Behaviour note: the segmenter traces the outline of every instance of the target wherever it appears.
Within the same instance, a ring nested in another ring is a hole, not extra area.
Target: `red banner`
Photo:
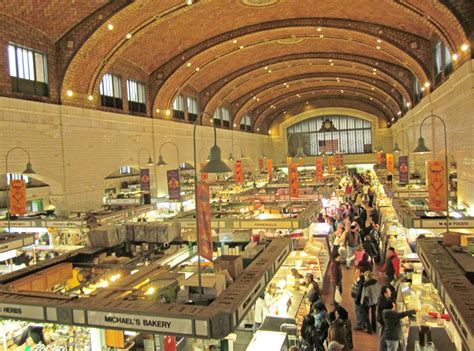
[[[343,161],[343,155],[341,154],[336,154],[335,159],[336,167],[337,169],[341,169],[344,166]]]
[[[322,157],[316,157],[316,181],[323,181],[323,172],[324,174],[323,165],[323,161]]]
[[[242,183],[244,180],[242,164],[242,161],[240,160],[236,160],[234,163],[234,181],[237,183]]]
[[[267,175],[269,180],[271,179],[273,170],[273,163],[272,159],[267,159]]]
[[[388,173],[393,173],[394,169],[394,161],[393,154],[386,154],[386,168]]]
[[[299,194],[298,175],[298,165],[294,163],[291,163],[289,169],[289,195],[291,199],[291,197],[298,198]]]
[[[201,181],[206,180],[208,180],[208,173],[205,173],[201,172],[200,175],[200,177]],[[201,162],[200,167],[201,171],[203,167],[204,168],[206,164],[207,163],[202,163]]]
[[[167,173],[167,179],[168,189],[169,199],[172,200],[180,199],[181,198],[180,193],[180,179],[179,170],[177,169],[175,170],[168,170]]]
[[[428,179],[428,185],[429,199],[428,206],[431,211],[443,210],[443,211],[447,210],[446,205],[447,190],[446,179],[446,166],[444,161],[428,161],[427,167]]]
[[[333,173],[333,166],[334,160],[333,156],[328,156],[328,173],[331,174]]]
[[[197,234],[197,239],[199,242],[199,255],[205,258],[212,262],[213,257],[213,243],[211,231],[211,213],[210,198],[209,185],[199,181],[196,187],[197,195],[197,203],[196,205],[198,221]]]
[[[259,172],[263,172],[264,166],[264,159],[260,158],[259,159]]]
[[[149,192],[150,190],[150,176],[149,169],[140,169],[140,176],[141,186],[141,190],[145,192]]]
[[[408,167],[409,166],[408,161],[408,157],[406,156],[399,156],[399,182],[405,184],[409,182],[409,178]]]
[[[9,209],[9,213],[12,215],[19,215],[27,213],[26,200],[26,184],[24,180],[11,180],[9,190],[9,200],[10,204]]]

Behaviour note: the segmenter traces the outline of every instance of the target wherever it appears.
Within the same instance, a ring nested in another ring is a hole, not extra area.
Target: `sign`
[[[323,166],[323,158],[321,157],[316,157],[316,182],[323,181],[323,171],[324,173]]]
[[[260,220],[256,221],[250,220],[242,220],[241,219],[239,228],[246,229],[262,229],[266,228],[285,229],[290,229],[295,227],[298,228],[299,226],[299,222],[295,223],[296,227],[293,222],[294,221],[276,221]]]
[[[201,171],[200,175],[201,181],[206,180],[208,180],[208,173],[204,173]],[[207,164],[203,163],[200,163],[200,169],[202,170],[205,166]]]
[[[116,198],[118,199],[106,199],[106,203],[112,205],[139,205],[140,203],[140,199],[138,198],[134,198],[122,199]]]
[[[242,161],[240,160],[236,160],[234,163],[234,179],[235,183],[242,183],[244,180],[242,164]]]
[[[425,228],[429,229],[440,228],[446,228],[446,219],[437,219],[434,218],[430,219],[413,219],[413,228]],[[474,218],[467,218],[465,219],[450,219],[449,224],[450,228],[474,228]]]
[[[267,159],[267,175],[269,180],[271,179],[273,171],[273,163],[272,159]]]
[[[259,157],[258,163],[259,161],[258,165],[259,163],[259,172],[263,172],[264,166],[264,159],[260,158]],[[268,159],[267,162],[268,164]]]
[[[0,316],[5,317],[10,317],[16,319],[24,319],[43,320],[45,319],[43,306],[29,306],[16,304],[10,304],[0,303]]]
[[[205,183],[199,182],[196,187],[197,195],[197,202],[196,206],[197,210],[198,225],[197,230],[197,236],[199,243],[199,255],[207,259],[212,262],[213,258],[213,244],[211,230],[211,217],[210,196],[209,185]]]
[[[13,238],[4,240],[0,243],[0,252],[4,252],[25,247],[23,246],[33,245],[35,241],[34,238],[34,234],[19,234]]]
[[[408,156],[399,156],[399,167],[398,165],[399,173],[399,183],[406,184],[409,182],[408,163]]]
[[[183,319],[154,316],[146,316],[142,315],[105,312],[99,311],[87,311],[88,325],[95,326],[124,329],[129,330],[139,330],[155,332],[160,332],[176,334],[184,334],[191,335],[193,334],[192,321],[188,319]]]
[[[394,161],[393,154],[386,154],[386,168],[388,173],[393,173],[394,169]]]
[[[446,180],[446,166],[444,161],[428,161],[427,165],[428,181],[428,189],[429,195],[428,200],[428,206],[431,211],[443,210],[447,210],[446,206],[447,196],[446,192],[447,187]]]
[[[167,173],[167,182],[169,198],[171,200],[177,200],[181,198],[180,193],[180,177],[178,168],[173,170],[168,170]]]
[[[299,194],[298,175],[298,165],[294,163],[291,163],[289,169],[289,197],[292,198],[292,197],[297,198]]]
[[[334,157],[332,156],[328,156],[328,173],[331,174],[333,173],[333,169]]]
[[[140,174],[141,190],[144,191],[150,191],[150,178],[149,169],[140,169]]]
[[[26,202],[26,184],[24,180],[10,180],[9,191],[9,200],[10,204],[9,209],[9,213],[12,215],[19,215],[27,213]]]
[[[341,154],[336,154],[335,158],[336,166],[336,167],[338,170],[342,168],[343,166],[343,155]]]
[[[10,227],[41,227],[38,225],[36,225],[36,222],[30,221],[21,221],[13,220],[15,221],[10,221]],[[8,225],[8,221],[0,221],[0,227],[7,227]]]

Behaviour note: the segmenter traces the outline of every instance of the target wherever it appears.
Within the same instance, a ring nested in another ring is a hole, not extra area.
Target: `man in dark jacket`
[[[395,304],[394,303],[392,309],[387,309],[382,312],[382,315],[384,323],[384,332],[385,342],[387,347],[387,351],[398,351],[402,334],[401,319],[408,316],[414,315],[418,311],[414,310],[408,310],[404,312],[397,312]]]
[[[350,231],[346,234],[344,242],[347,251],[346,256],[346,268],[350,268],[352,261],[355,260],[355,253],[358,247],[361,246],[360,231],[359,225],[356,221],[351,223]]]
[[[353,299],[355,304],[356,322],[356,327],[354,328],[357,332],[364,329],[365,321],[363,318],[363,314],[361,301],[362,292],[364,281],[363,269],[359,266],[355,266],[355,279],[352,286],[351,291],[351,295]]]
[[[389,286],[382,286],[380,295],[378,299],[377,308],[377,322],[379,323],[380,333],[380,351],[386,351],[387,349],[385,341],[383,316],[382,314],[384,310],[393,308],[394,302],[392,296],[392,291]]]
[[[329,278],[330,282],[333,287],[334,291],[333,297],[334,301],[334,307],[338,306],[338,304],[335,300],[336,289],[337,290],[342,294],[342,276],[341,261],[342,259],[339,253],[334,253],[332,257],[329,269]]]

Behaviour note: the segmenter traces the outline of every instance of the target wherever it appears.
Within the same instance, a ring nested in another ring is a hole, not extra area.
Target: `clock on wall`
[[[337,131],[337,128],[334,126],[333,121],[332,121],[329,119],[325,119],[322,123],[322,125],[319,131],[322,132],[326,132]]]

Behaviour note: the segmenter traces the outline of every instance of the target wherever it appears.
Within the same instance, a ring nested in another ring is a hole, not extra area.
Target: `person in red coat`
[[[393,281],[393,280],[399,276],[400,268],[400,261],[398,256],[395,250],[395,248],[391,247],[390,247],[388,252],[388,256],[385,264],[381,271],[385,273],[389,282]]]

